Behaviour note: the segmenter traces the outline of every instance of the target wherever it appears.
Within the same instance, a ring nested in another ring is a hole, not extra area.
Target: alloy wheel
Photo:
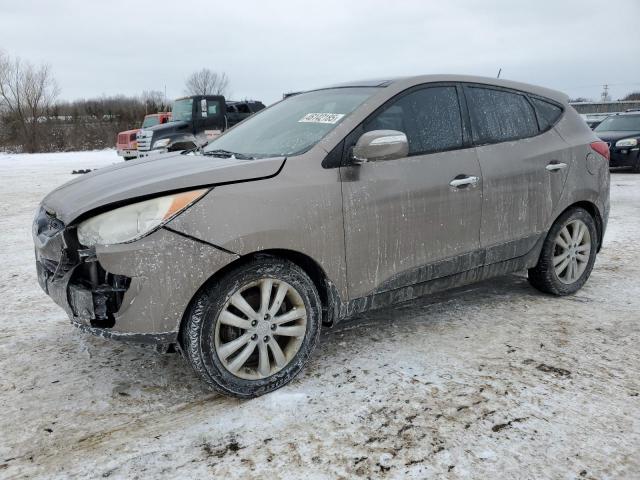
[[[563,284],[573,284],[579,279],[587,268],[591,252],[591,237],[587,225],[581,220],[573,220],[565,225],[560,231],[555,240],[553,260],[553,266],[557,277]]]
[[[243,286],[231,295],[218,317],[215,328],[214,341],[215,351],[224,368],[237,377],[248,380],[258,380],[271,376],[284,368],[295,357],[303,342],[307,327],[307,313],[301,295],[288,283],[272,278],[263,278]]]

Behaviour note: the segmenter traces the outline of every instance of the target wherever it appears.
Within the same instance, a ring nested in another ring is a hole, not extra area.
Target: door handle
[[[456,188],[460,188],[465,186],[468,185],[476,186],[479,180],[479,177],[475,176],[465,176],[467,177],[459,178],[455,178],[448,184],[451,186]]]
[[[544,168],[548,171],[555,171],[559,170],[564,169],[567,167],[567,163],[561,163],[558,162],[554,163],[550,163]]]

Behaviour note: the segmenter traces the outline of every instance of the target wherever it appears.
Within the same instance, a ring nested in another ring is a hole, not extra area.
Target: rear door
[[[479,164],[461,115],[460,102],[461,91],[454,84],[414,88],[389,101],[345,139],[347,149],[366,131],[389,129],[405,132],[409,142],[409,156],[394,160],[369,162],[359,166],[341,167],[348,285],[350,298],[362,297],[374,291],[385,291],[447,275],[471,268],[483,262],[478,253],[482,198]]]
[[[482,171],[483,183],[482,216],[480,238],[481,246],[487,249],[487,264],[523,255],[531,249],[540,235],[547,229],[555,207],[559,200],[570,163],[564,140],[551,128],[541,132],[533,105],[527,96],[517,91],[483,86],[467,85],[464,90],[470,116],[473,139]]]

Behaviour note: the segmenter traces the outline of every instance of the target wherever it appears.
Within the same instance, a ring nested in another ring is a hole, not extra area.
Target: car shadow
[[[455,302],[457,308],[473,305],[476,308],[512,298],[539,297],[543,294],[533,289],[522,274],[512,274],[437,293],[417,299],[359,314],[344,320],[330,328],[324,328],[319,346],[314,357],[321,358],[331,364],[331,356],[335,350],[332,346],[338,334],[341,342],[354,341],[374,332],[384,331],[385,327],[392,319],[396,325],[418,320],[426,322],[431,321],[431,314],[448,303]],[[96,349],[93,355],[102,359],[100,366],[106,369],[116,369],[111,375],[116,385],[120,385],[118,395],[128,396],[126,386],[135,383],[141,392],[157,393],[164,388],[183,395],[187,391],[196,396],[212,394],[195,374],[179,353],[162,355],[151,349],[132,344],[120,343],[95,337],[81,332],[77,332],[80,342],[85,344],[89,350]]]

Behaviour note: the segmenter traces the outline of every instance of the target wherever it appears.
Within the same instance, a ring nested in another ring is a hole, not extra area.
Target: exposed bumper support
[[[87,255],[73,240],[74,236],[61,226],[56,232],[44,234],[36,226],[36,261],[39,285],[67,314],[74,325],[92,334],[134,343],[159,345],[161,350],[176,342],[182,318],[191,300],[200,287],[218,270],[239,257],[231,252],[221,250],[211,245],[163,228],[137,241],[123,244],[97,247],[94,255]]]

